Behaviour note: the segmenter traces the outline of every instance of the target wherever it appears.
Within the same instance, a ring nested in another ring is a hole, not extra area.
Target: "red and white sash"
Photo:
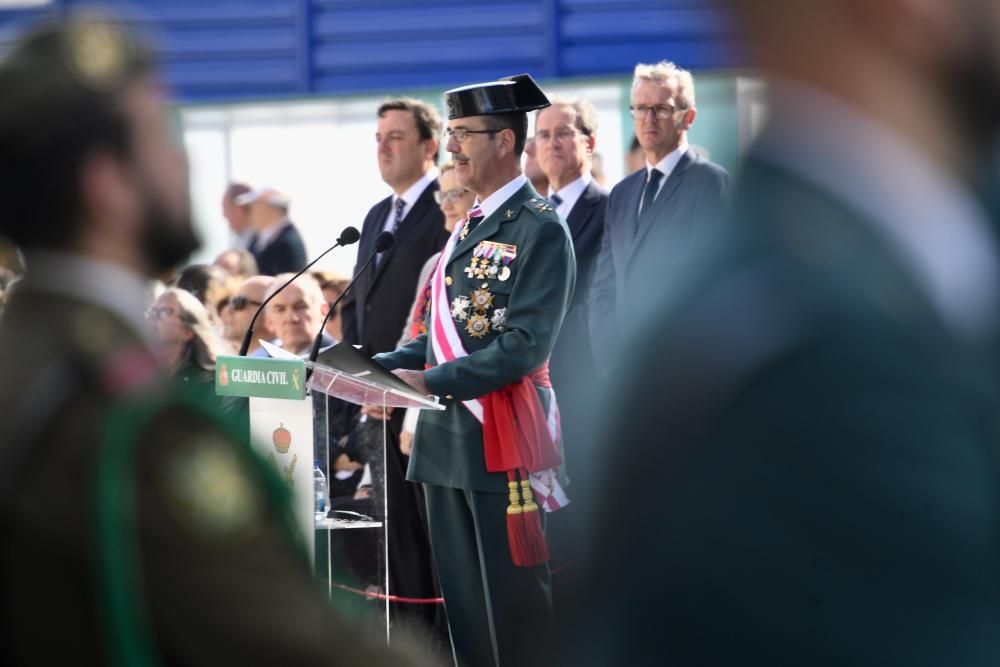
[[[450,362],[468,355],[462,344],[460,335],[451,314],[446,283],[446,267],[458,242],[463,224],[460,220],[445,247],[432,278],[432,302],[430,312],[431,325],[428,334],[437,364]],[[554,511],[566,505],[569,501],[558,481],[557,469],[548,469],[530,473],[530,483],[539,504],[547,511]],[[548,431],[553,443],[558,443],[561,436],[561,427],[558,407],[554,390],[550,389],[550,399],[547,414]],[[480,423],[484,423],[484,405],[480,399],[470,399],[461,402]]]

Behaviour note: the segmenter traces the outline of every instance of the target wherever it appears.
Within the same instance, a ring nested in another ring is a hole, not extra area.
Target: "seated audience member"
[[[193,264],[182,269],[168,285],[185,291],[195,296],[208,310],[208,314],[213,325],[219,320],[218,305],[224,300],[227,287],[228,273],[220,267],[213,264]]]
[[[315,336],[329,307],[316,280],[309,275],[303,275],[284,288],[269,302],[265,312],[270,328],[277,334],[282,348],[300,356],[309,354]],[[286,273],[273,278],[264,295],[265,299],[276,293],[294,274]],[[322,347],[327,347],[335,342],[330,336],[324,333]],[[257,356],[268,356],[264,353]]]
[[[327,304],[333,307],[333,303],[340,297],[349,282],[348,278],[334,271],[313,271],[311,274],[319,284]],[[338,304],[335,312],[330,317],[324,330],[336,341],[343,340],[340,311],[342,304]]]
[[[245,278],[259,274],[256,258],[249,251],[239,248],[230,248],[220,253],[213,262],[213,264],[222,268],[231,276],[239,278]]]
[[[225,307],[220,313],[223,325],[223,338],[233,349],[238,350],[252,318],[257,309],[263,303],[265,291],[273,280],[270,276],[253,276],[243,281],[237,288]],[[267,317],[263,313],[254,324],[254,333],[247,353],[251,354],[259,349],[261,340],[275,343],[276,334],[270,327]]]
[[[243,418],[242,424],[246,423],[247,400],[237,397],[220,397],[215,394],[215,364],[220,345],[205,307],[191,294],[182,289],[172,287],[165,290],[148,310],[147,314],[153,350],[160,364],[168,374],[194,391],[223,415]]]

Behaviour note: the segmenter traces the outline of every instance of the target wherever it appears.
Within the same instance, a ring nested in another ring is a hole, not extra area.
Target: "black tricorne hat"
[[[501,114],[515,112],[526,112],[551,106],[548,98],[528,73],[502,78],[496,81],[465,86],[446,91],[445,96],[449,119],[454,119],[472,116]]]

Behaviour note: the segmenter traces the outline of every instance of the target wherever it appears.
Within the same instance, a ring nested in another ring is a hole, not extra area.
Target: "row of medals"
[[[507,308],[496,308],[490,317],[488,312],[493,306],[494,295],[489,291],[489,282],[483,282],[480,288],[474,291],[469,297],[459,296],[452,300],[451,314],[456,321],[465,323],[465,330],[472,338],[483,338],[491,329],[498,333],[504,330]],[[505,281],[510,278],[511,272],[508,266],[502,265],[502,253],[496,251],[492,260],[484,257],[473,256],[468,267],[463,270],[471,278],[482,280],[493,280]],[[474,311],[470,316],[469,312],[470,308]]]

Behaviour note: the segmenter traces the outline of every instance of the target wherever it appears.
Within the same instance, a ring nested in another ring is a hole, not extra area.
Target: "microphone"
[[[374,260],[376,256],[388,250],[394,243],[394,234],[388,231],[383,231],[376,237],[374,250],[359,270],[330,307],[324,319],[314,340],[308,359],[309,362],[315,362],[322,342],[322,338],[325,327],[332,314],[354,284],[358,277],[364,273],[370,263]]]
[[[349,226],[342,230],[335,244],[314,259],[267,298],[263,302],[258,308],[250,322],[241,345],[238,356],[245,356],[250,345],[256,320],[269,302],[279,293],[304,273],[329,252],[338,247],[354,244],[360,239],[360,233],[354,226]]]

